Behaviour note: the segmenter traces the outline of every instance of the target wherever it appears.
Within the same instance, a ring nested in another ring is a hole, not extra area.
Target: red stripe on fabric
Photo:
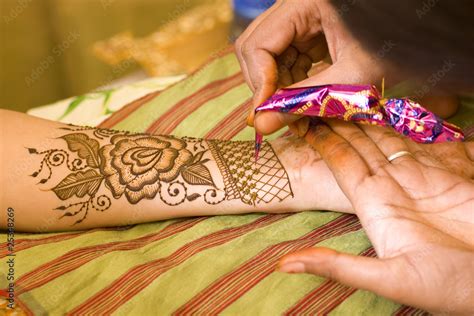
[[[427,312],[413,307],[407,306],[402,306],[391,315],[398,316],[412,316],[421,315],[431,315]]]
[[[327,314],[333,310],[346,299],[356,291],[356,289],[348,287],[331,280],[326,280],[318,287],[311,291],[284,313],[286,315],[316,314]],[[360,253],[361,256],[372,257],[376,257],[375,249],[371,247]]]
[[[236,227],[224,229],[202,237],[186,244],[169,256],[148,262],[137,266],[131,269],[102,290],[94,295],[86,301],[72,310],[69,314],[109,314],[116,310],[150,284],[161,275],[167,271],[175,267],[199,252],[224,244],[249,232],[269,225],[288,217],[294,214],[281,214],[279,215],[269,215],[263,216],[250,223]]]
[[[323,240],[361,229],[361,226],[356,217],[349,215],[343,215],[328,223],[297,239],[283,242],[268,247],[257,255],[233,271],[222,277],[209,286],[174,312],[175,315],[188,314],[217,314],[247,292],[259,282],[274,271],[274,268],[278,260],[284,255],[295,250],[307,248]]]
[[[16,253],[20,251],[38,246],[67,240],[82,236],[88,234],[100,231],[121,231],[130,229],[136,225],[131,225],[133,226],[94,229],[86,231],[82,231],[67,233],[45,237],[44,238],[30,239],[26,238],[20,239],[15,240],[14,249]],[[0,244],[0,259],[5,257],[9,253],[8,248],[7,242],[5,242]]]
[[[319,292],[315,292],[311,293],[307,298],[307,300],[304,305],[297,309],[289,311],[286,312],[285,315],[298,315],[302,313],[304,311],[307,313],[311,312],[311,309],[307,306],[309,301],[310,302],[318,298],[321,296]],[[325,291],[323,292],[329,294],[334,291],[334,288],[330,282],[325,281],[319,286],[320,290],[321,291]]]
[[[215,98],[223,94],[233,88],[245,82],[241,71],[231,76],[220,80],[214,81],[177,103],[165,113],[157,119],[147,128],[146,132],[157,134],[169,134],[189,115],[210,100]]]
[[[25,312],[26,315],[31,316],[35,315],[24,302],[23,302],[16,297],[15,297],[14,301],[15,305],[16,305]],[[4,290],[0,290],[0,297],[4,297],[5,299],[9,299],[9,294],[8,292]],[[4,314],[2,312],[2,315],[23,315],[24,314],[16,313],[9,313],[9,310],[6,310],[8,311]],[[2,308],[3,310],[3,305]]]
[[[125,119],[131,114],[156,97],[162,92],[172,88],[178,84],[184,81],[189,80],[195,74],[202,71],[211,63],[216,59],[221,58],[234,52],[234,50],[232,46],[226,48],[214,55],[197,69],[191,73],[188,77],[169,86],[163,90],[152,92],[126,105],[121,109],[114,113],[108,118],[99,124],[98,127],[103,128],[112,128]]]
[[[326,304],[330,305],[331,304],[330,299],[332,297],[336,297],[342,299],[346,298],[344,296],[340,296],[340,293],[344,291],[345,287],[343,285],[339,284],[334,284],[330,283],[325,293],[326,295],[327,296],[320,297],[319,300],[319,304],[315,306],[310,306],[312,307],[306,311],[309,313],[317,313],[321,315],[327,315],[327,312],[325,312],[326,306],[327,308]],[[333,308],[329,308],[330,311]]]
[[[158,96],[162,91],[157,91],[148,94],[127,104],[119,110],[114,113],[109,117],[100,123],[97,127],[102,128],[112,128],[119,123],[128,117],[132,113],[151,100]]]
[[[304,241],[298,245],[298,243],[295,245],[291,243],[287,245],[283,244],[283,247],[278,247],[265,256],[251,262],[250,262],[249,266],[243,269],[244,273],[225,284],[225,288],[219,289],[218,294],[213,297],[209,298],[207,302],[199,307],[199,312],[211,313],[211,314],[220,312],[226,308],[236,300],[243,295],[274,271],[274,267],[279,258],[286,254],[286,253],[311,246],[314,242],[302,240]],[[322,240],[331,237],[332,233],[330,231],[328,235],[323,233],[321,236],[314,235],[310,239]],[[346,232],[342,230],[338,233]]]
[[[296,240],[285,242],[269,247],[264,251],[233,272],[223,277],[198,295],[193,305],[192,301],[175,312],[176,314],[187,313],[218,313],[224,309],[249,290],[274,270],[274,267],[279,258],[288,252],[311,246],[315,241],[330,237],[341,233],[350,226],[356,224],[357,229],[361,229],[359,223],[347,221],[347,218],[342,218],[341,221],[337,220],[315,230],[311,233]]]
[[[248,99],[243,103],[236,108],[223,119],[212,129],[206,134],[204,138],[209,139],[214,139],[229,140],[239,132],[246,126],[246,117],[250,108],[251,104],[251,99]]]
[[[281,253],[281,257],[285,253],[285,249],[289,252],[295,240],[274,245],[267,248],[262,252],[241,266],[237,269],[218,280],[199,294],[193,299],[176,311],[175,314],[185,313],[184,314],[196,312],[196,309],[199,308],[199,313],[203,312],[208,313],[212,312],[204,309],[207,305],[211,305],[222,298],[219,296],[225,296],[229,295],[228,292],[238,291],[241,287],[243,282],[250,278],[250,282],[254,276],[259,270],[262,271],[262,266],[269,262],[270,258]],[[306,235],[296,240],[297,242],[307,238]],[[333,226],[333,223],[328,224]],[[218,293],[217,296],[214,294]]]
[[[21,294],[41,286],[101,256],[114,251],[124,251],[137,249],[145,246],[149,244],[181,232],[192,227],[207,218],[203,217],[189,220],[185,220],[172,224],[157,232],[131,240],[112,242],[75,249],[35,269],[20,277],[16,282],[18,288],[17,293]]]

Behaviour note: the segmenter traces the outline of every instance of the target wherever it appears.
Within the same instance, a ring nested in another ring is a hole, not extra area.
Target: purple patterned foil
[[[419,143],[432,143],[450,141],[461,141],[465,138],[460,128],[445,121],[426,109],[416,102],[406,98],[394,99],[383,99],[374,85],[345,85],[335,84],[301,88],[286,88],[278,90],[272,97],[256,108],[254,112],[270,111],[324,118],[335,118],[347,121],[385,126],[391,126],[399,133],[406,136]],[[256,134],[256,158],[258,158],[258,153],[263,137]]]

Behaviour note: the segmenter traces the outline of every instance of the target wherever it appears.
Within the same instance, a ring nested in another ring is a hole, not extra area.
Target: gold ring
[[[412,156],[412,154],[410,152],[406,151],[400,151],[391,155],[386,159],[390,162],[391,162],[398,158],[405,156]]]

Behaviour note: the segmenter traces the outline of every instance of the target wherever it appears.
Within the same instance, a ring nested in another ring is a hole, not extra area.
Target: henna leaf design
[[[79,157],[86,160],[87,164],[91,167],[97,168],[100,164],[99,159],[99,143],[97,140],[89,138],[86,134],[82,133],[74,133],[72,134],[68,134],[61,137],[63,139],[67,142],[70,151],[77,152]]]
[[[93,169],[90,169],[86,171],[80,171],[76,173],[71,173],[65,178],[56,186],[52,189],[60,199],[65,200],[75,196],[79,197],[83,197],[87,194],[90,196],[94,196],[98,189],[103,179],[103,176]]]
[[[215,187],[214,180],[213,182],[212,176],[208,168],[203,164],[209,161],[209,159],[202,159],[205,151],[198,152],[193,158],[192,163],[184,167],[181,173],[182,177],[188,184],[197,185],[207,185]]]
[[[206,151],[201,151],[197,153],[193,156],[192,163],[197,163],[202,161],[202,158],[205,152]],[[201,163],[203,163],[208,161],[208,159],[206,159],[206,160]]]

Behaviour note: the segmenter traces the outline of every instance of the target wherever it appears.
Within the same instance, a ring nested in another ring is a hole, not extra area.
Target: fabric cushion
[[[122,227],[76,232],[41,234],[17,234],[15,247],[16,255],[16,296],[26,309],[40,313],[106,314],[114,312],[119,315],[186,314],[245,314],[249,315],[290,314],[380,314],[417,315],[425,312],[398,304],[366,291],[356,290],[316,276],[308,275],[292,275],[274,272],[275,265],[279,258],[292,251],[317,245],[334,248],[339,251],[375,257],[375,253],[355,216],[330,211],[274,215],[256,214],[179,219]],[[245,126],[251,94],[245,83],[235,56],[231,51],[226,51],[189,77],[162,91],[152,92],[126,105],[102,122],[98,126],[137,132],[238,140],[253,140],[254,130]],[[466,98],[462,109],[453,121],[465,128],[468,138],[474,137],[474,102]],[[0,255],[3,259],[7,253],[3,242]],[[3,277],[2,289],[6,287]]]

